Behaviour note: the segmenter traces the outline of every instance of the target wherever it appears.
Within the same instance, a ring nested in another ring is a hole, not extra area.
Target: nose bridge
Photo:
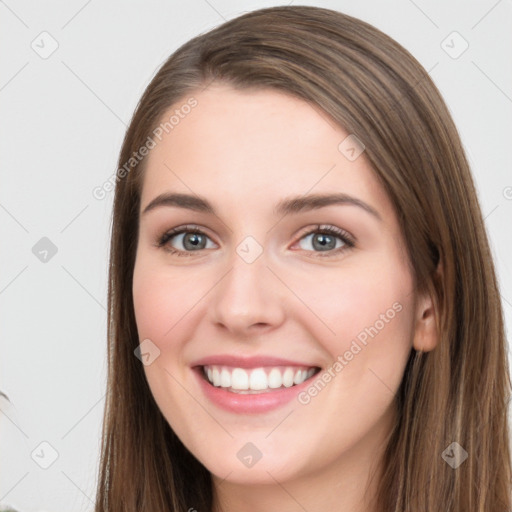
[[[279,283],[267,266],[269,262],[268,254],[262,245],[253,237],[247,235],[234,249],[228,261],[229,270],[219,282],[211,305],[214,322],[223,323],[226,328],[237,330],[247,328],[255,324],[267,324],[275,325],[282,321],[283,315],[283,302],[282,292],[278,291]]]

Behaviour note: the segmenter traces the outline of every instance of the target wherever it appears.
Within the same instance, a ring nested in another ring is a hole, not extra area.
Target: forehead
[[[212,203],[219,201],[261,209],[265,207],[272,208],[282,197],[296,194],[336,192],[349,193],[375,205],[382,212],[390,208],[388,199],[363,153],[356,160],[347,158],[345,142],[353,137],[318,108],[298,98],[273,89],[255,90],[236,90],[227,85],[215,84],[202,91],[192,93],[172,106],[161,118],[163,124],[174,115],[172,128],[162,135],[148,155],[142,191],[142,208],[158,194],[169,191],[193,194],[211,198]],[[195,108],[179,110],[192,97],[197,101]]]

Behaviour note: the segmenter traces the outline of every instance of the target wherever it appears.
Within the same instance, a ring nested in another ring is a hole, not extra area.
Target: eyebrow
[[[275,215],[284,215],[314,210],[333,205],[350,205],[359,207],[382,222],[382,218],[378,211],[371,206],[359,199],[343,193],[334,193],[332,194],[313,194],[286,198],[278,202],[273,211]],[[153,199],[143,210],[143,214],[162,206],[182,208],[208,214],[217,215],[213,206],[206,199],[199,196],[180,193],[162,193]]]

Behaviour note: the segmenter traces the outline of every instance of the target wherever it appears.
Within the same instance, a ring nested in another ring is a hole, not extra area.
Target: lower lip
[[[288,388],[280,388],[270,391],[265,391],[255,394],[245,394],[232,392],[228,391],[224,388],[216,387],[209,383],[204,376],[202,368],[194,368],[193,370],[197,377],[200,385],[204,393],[209,400],[221,408],[230,412],[242,414],[255,414],[268,412],[286,404],[293,400],[303,390],[311,384],[311,380],[315,378],[317,373],[302,383]]]

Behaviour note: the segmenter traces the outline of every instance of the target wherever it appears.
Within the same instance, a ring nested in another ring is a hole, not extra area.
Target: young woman
[[[146,89],[126,133],[116,179],[109,285],[109,377],[96,511],[279,511],[424,512],[509,512],[511,475],[507,415],[510,386],[500,295],[477,196],[458,133],[438,91],[420,64],[392,39],[366,23],[331,10],[305,6],[273,7],[247,13],[187,42],[168,59]]]

